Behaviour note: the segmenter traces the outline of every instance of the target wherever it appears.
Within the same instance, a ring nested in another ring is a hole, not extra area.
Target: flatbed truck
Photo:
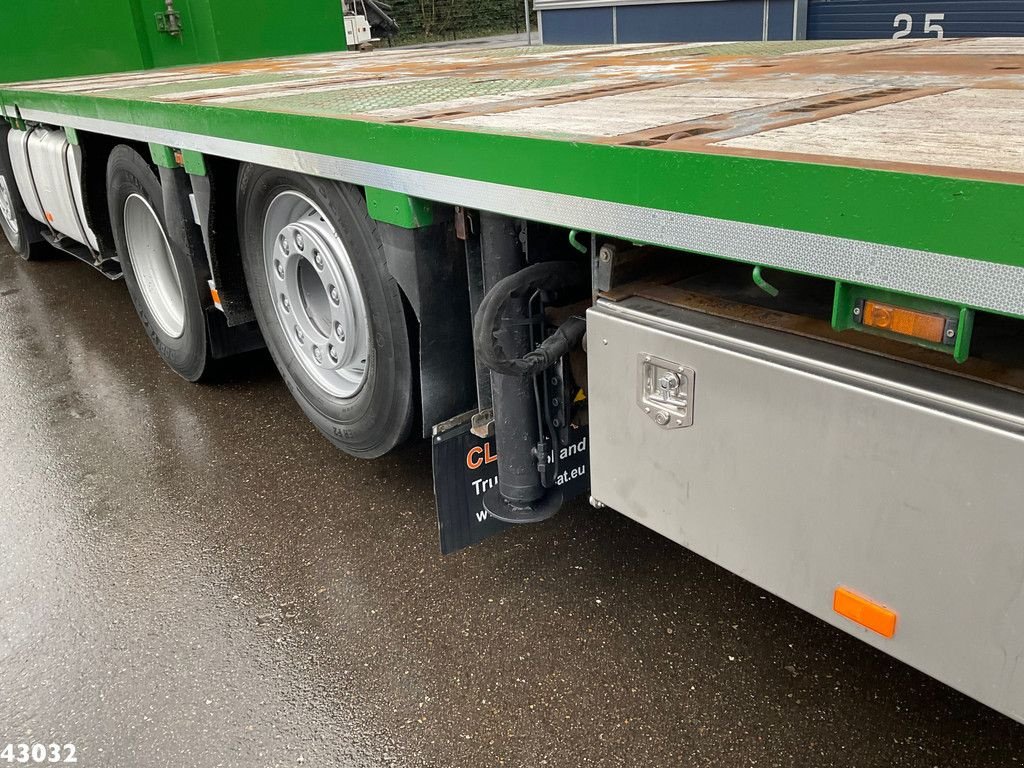
[[[290,391],[314,425],[341,450],[372,460],[416,434],[432,441],[442,549],[451,551],[511,525],[542,522],[575,495],[623,513],[839,628],[1020,721],[1024,716],[1024,269],[1024,40],[961,40],[693,44],[326,53],[13,84],[0,87],[0,222],[15,252],[33,262],[56,247],[125,282],[154,348],[176,373],[197,382],[241,352],[266,345]]]

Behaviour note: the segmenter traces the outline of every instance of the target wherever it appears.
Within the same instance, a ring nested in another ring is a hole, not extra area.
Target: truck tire
[[[203,299],[208,293],[194,267],[194,254],[183,252],[196,247],[195,243],[172,245],[168,233],[161,186],[151,166],[131,147],[120,145],[112,150],[107,164],[106,183],[109,214],[115,244],[128,290],[138,315],[153,345],[170,368],[188,381],[197,381],[206,373],[209,359]]]
[[[401,292],[386,266],[381,238],[359,191],[351,186],[280,170],[250,165],[241,167],[238,186],[239,231],[245,275],[255,313],[270,352],[288,388],[313,424],[335,445],[353,456],[372,458],[383,455],[409,437],[414,417],[414,376],[409,333]]]
[[[53,251],[42,237],[42,225],[30,216],[22,200],[11,165],[7,138],[10,129],[7,125],[0,127],[0,226],[12,248],[21,258],[27,261],[39,259]]]

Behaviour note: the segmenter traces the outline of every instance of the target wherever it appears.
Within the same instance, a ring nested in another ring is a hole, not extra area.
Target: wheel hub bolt
[[[313,253],[314,262],[317,267],[322,269],[324,265],[324,261],[322,256],[319,250],[314,250]]]
[[[337,289],[334,285],[331,285],[328,290],[330,298],[335,304],[340,304],[340,295]]]
[[[275,269],[279,278],[284,279],[285,270],[283,265],[279,260],[275,260]]]
[[[343,342],[345,341],[345,334],[344,329],[340,323],[336,322],[334,327],[335,333],[339,340]]]
[[[304,338],[305,340],[304,334],[300,328],[297,325],[295,328],[295,334],[297,339],[300,344],[304,342]]]
[[[281,300],[283,309],[287,312],[291,312],[291,305],[289,300],[286,296],[282,295]]]
[[[295,245],[300,251],[304,249],[304,240],[300,231],[296,231],[294,235]]]
[[[315,346],[313,349],[313,356],[317,363],[322,362],[322,354],[321,350],[319,346]]]
[[[290,253],[290,247],[286,238],[284,234],[282,234],[279,240],[281,249],[286,256]]]
[[[339,359],[338,353],[333,345],[328,345],[328,354],[332,362],[337,363]]]

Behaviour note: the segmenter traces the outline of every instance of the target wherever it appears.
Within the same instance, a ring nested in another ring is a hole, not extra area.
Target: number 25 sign
[[[910,36],[913,30],[914,20],[910,13],[898,13],[893,20],[893,27],[897,30],[892,34],[892,39],[898,39]],[[944,28],[937,22],[944,21],[945,13],[924,13],[923,34],[928,35],[933,34],[937,38],[944,38]]]

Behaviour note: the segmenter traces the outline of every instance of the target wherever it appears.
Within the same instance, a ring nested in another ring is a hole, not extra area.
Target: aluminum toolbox
[[[1024,430],[1024,398],[1019,394],[815,340],[635,298],[616,303],[601,300],[588,314],[592,491],[594,498],[836,626],[1017,719],[1024,720]],[[897,612],[895,634],[889,639],[833,612],[834,591],[841,585]]]

